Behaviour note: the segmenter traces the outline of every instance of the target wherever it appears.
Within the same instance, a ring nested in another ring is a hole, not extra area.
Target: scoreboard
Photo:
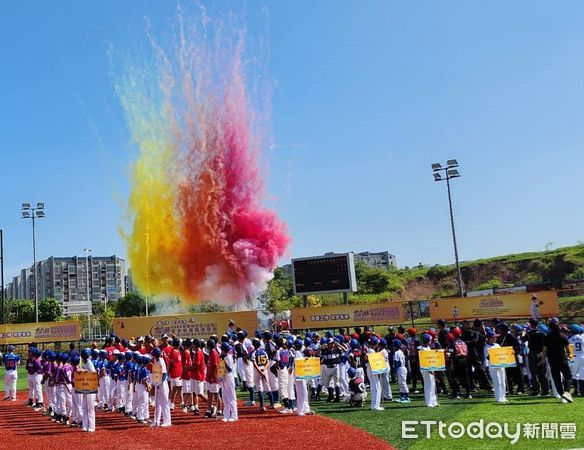
[[[343,292],[355,292],[357,289],[353,253],[345,253],[326,256],[299,258],[292,259],[292,269],[294,289],[294,293],[300,295]]]

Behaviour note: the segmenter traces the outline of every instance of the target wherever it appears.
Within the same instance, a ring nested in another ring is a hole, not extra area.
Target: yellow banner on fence
[[[296,379],[307,380],[317,379],[320,375],[320,358],[314,357],[310,357],[308,358],[299,358],[295,360],[295,373]]]
[[[366,354],[370,365],[371,371],[375,374],[380,374],[388,372],[388,368],[385,359],[384,355],[381,353],[375,352],[377,353],[372,353]]]
[[[418,352],[420,364],[420,369],[423,371],[438,371],[445,370],[445,354],[444,350],[421,350]]]
[[[480,297],[463,297],[429,300],[430,314],[433,321],[440,319],[457,321],[465,319],[520,318],[534,317],[535,318],[559,316],[559,308],[558,299],[556,291],[542,291],[534,294],[526,293],[503,295],[495,295]]]
[[[499,368],[516,367],[516,362],[515,355],[512,347],[498,347],[496,348],[489,348],[488,352],[489,356],[490,365],[494,368]]]
[[[403,308],[401,302],[387,302],[389,303],[362,305],[342,305],[322,307],[306,308],[292,308],[291,313],[292,325],[295,330],[304,329],[329,328],[345,327],[369,325],[378,325],[399,324],[403,322]]]
[[[152,366],[152,376],[151,378],[152,384],[157,385],[161,385],[162,383],[162,368],[160,364],[161,363],[153,363]]]
[[[6,345],[9,344],[18,344],[47,342],[76,341],[80,340],[80,328],[79,321],[63,321],[61,322],[50,322],[28,323],[0,325],[0,344]]]
[[[149,334],[159,339],[164,334],[175,335],[181,338],[207,338],[212,334],[221,335],[226,333],[230,321],[234,321],[235,327],[247,330],[251,336],[258,327],[257,311],[198,313],[179,315],[165,316],[131,317],[117,318],[113,319],[113,328],[116,335],[127,338],[141,336]]]
[[[80,372],[75,372],[74,377],[74,388],[76,393],[83,394],[92,394],[97,393],[98,387],[98,376],[97,372],[82,371]]]

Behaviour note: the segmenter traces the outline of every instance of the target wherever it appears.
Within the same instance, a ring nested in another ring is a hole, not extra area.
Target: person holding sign
[[[150,427],[167,427],[171,426],[171,421],[169,397],[169,389],[167,381],[168,375],[166,364],[162,355],[162,351],[158,346],[152,350],[152,355],[153,359],[152,364],[152,384],[155,389],[155,401],[154,419]]]
[[[92,394],[82,394],[82,432],[94,432],[96,427],[95,424],[95,394],[91,393]],[[97,372],[90,357],[91,353],[89,349],[83,349],[80,354],[82,362],[78,371],[93,372]]]
[[[425,402],[427,407],[433,408],[439,406],[437,399],[436,392],[436,387],[435,376],[434,371],[422,370],[422,374],[424,391]],[[419,349],[421,351],[433,351],[430,347],[430,343],[433,337],[425,332],[422,336],[422,343]]]
[[[302,339],[297,339],[294,343],[294,371],[291,375],[291,379],[294,379],[296,389],[297,405],[297,412],[298,416],[310,415],[314,414],[310,409],[308,397],[308,392],[305,378],[304,380],[296,377],[295,367],[297,363],[304,360],[303,347],[303,343]]]
[[[374,363],[372,361],[372,355],[376,354],[376,348],[379,343],[379,338],[373,334],[370,338],[367,348],[367,363],[366,367],[371,391],[371,410],[376,411],[383,411],[384,409],[381,405],[381,389],[380,376],[378,371],[373,371],[378,367],[373,367]],[[380,353],[381,359],[383,358]]]
[[[570,327],[572,334],[569,339],[570,345],[573,349],[572,359],[571,363],[572,377],[575,389],[574,394],[576,396],[584,396],[584,328],[577,324],[572,324]]]
[[[223,374],[219,374],[219,382],[222,390],[223,412],[223,422],[234,422],[238,420],[237,402],[235,380],[236,367],[232,353],[232,346],[227,342],[223,342],[221,345],[221,359],[224,370]]]
[[[491,327],[486,327],[485,332],[486,330],[487,343],[484,349],[485,362],[490,374],[493,384],[494,395],[497,402],[502,403],[506,403],[510,401],[506,398],[506,383],[505,368],[501,367],[494,367],[490,360],[489,350],[502,347],[497,342],[497,338],[499,337]]]

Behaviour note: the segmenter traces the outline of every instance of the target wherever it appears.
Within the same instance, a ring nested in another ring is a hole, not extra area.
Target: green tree
[[[44,322],[48,322],[59,321],[63,319],[62,310],[59,302],[54,298],[47,297],[43,299],[39,302],[39,321]]]
[[[268,284],[267,288],[259,297],[259,301],[263,308],[273,314],[275,314],[288,309],[294,305],[295,301],[292,282],[292,277],[285,272],[282,268],[276,268],[274,272],[274,277]]]
[[[20,299],[18,300],[9,300],[7,303],[7,318],[9,323],[23,323],[34,322],[36,318],[35,315],[35,305],[33,301],[29,300]]]
[[[131,292],[119,299],[116,306],[115,315],[117,317],[145,316],[146,312],[146,303],[144,298],[139,293]],[[149,314],[154,313],[154,305],[150,301],[149,306]]]

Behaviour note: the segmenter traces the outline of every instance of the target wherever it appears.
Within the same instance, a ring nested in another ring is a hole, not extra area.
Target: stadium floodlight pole
[[[459,164],[456,159],[451,159],[446,161],[446,167],[442,167],[441,163],[433,163],[431,166],[433,170],[433,174],[435,182],[442,181],[446,181],[447,185],[448,198],[450,215],[451,226],[453,242],[455,256],[459,294],[460,297],[464,296],[464,291],[459,260],[457,244],[454,221],[451,195],[450,180],[461,176],[458,170]],[[444,172],[444,176],[440,173],[440,172]]]
[[[5,297],[4,274],[4,265],[3,242],[3,231],[4,230],[0,229],[0,280],[1,286],[0,284],[1,296],[1,310],[2,324],[6,323],[5,322]]]
[[[22,203],[21,213],[23,219],[32,219],[33,254],[33,271],[34,289],[35,311],[35,320],[38,324],[38,319],[39,315],[38,310],[38,285],[37,278],[36,255],[36,244],[35,223],[35,219],[45,218],[45,204],[42,202],[37,202],[36,207],[31,207],[31,203]]]
[[[91,318],[92,316],[92,301],[90,295],[90,290],[89,286],[91,269],[89,263],[89,257],[93,249],[88,248],[84,248],[85,255],[86,259],[86,291],[88,306],[87,312],[88,324],[88,337],[91,342],[92,338]],[[106,288],[107,291],[107,285]]]

